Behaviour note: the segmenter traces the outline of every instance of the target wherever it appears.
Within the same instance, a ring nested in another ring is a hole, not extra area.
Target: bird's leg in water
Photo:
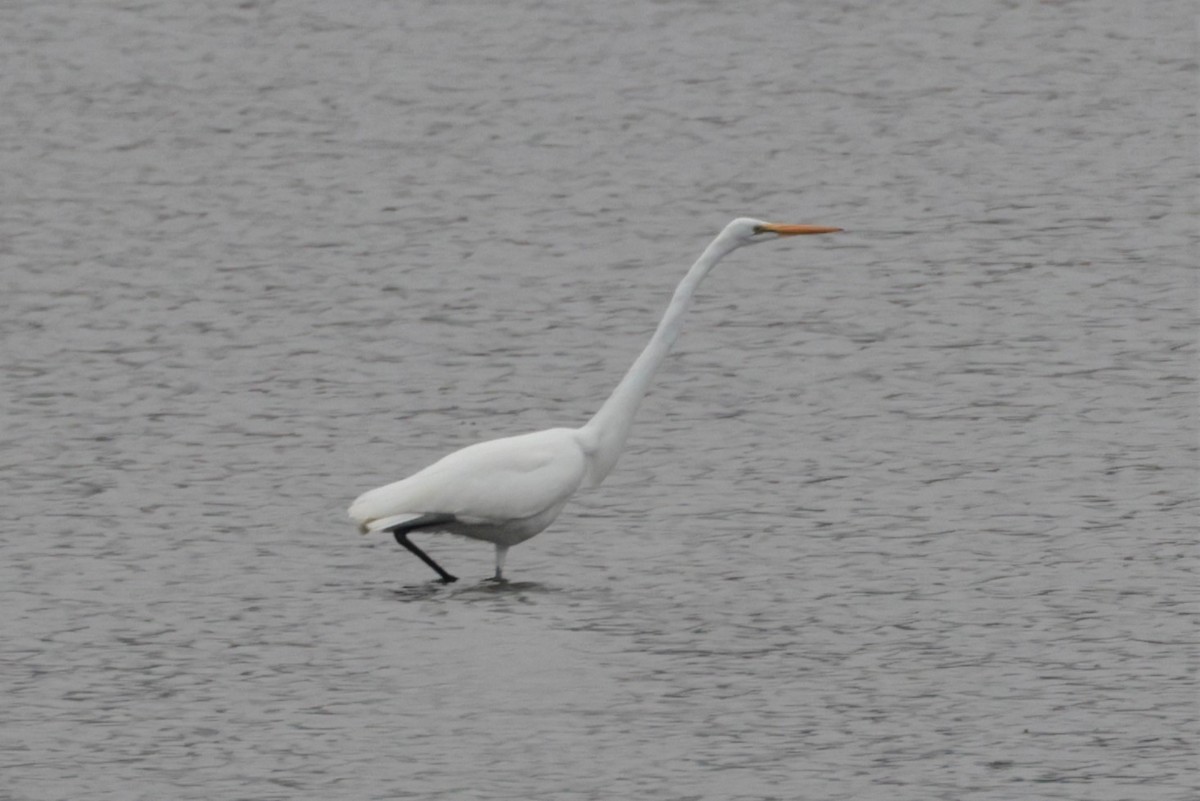
[[[410,541],[407,537],[407,533],[403,531],[395,531],[394,536],[398,543],[413,553],[432,569],[439,574],[443,583],[451,583],[457,581],[457,577],[450,574],[446,571],[421,549]]]
[[[495,549],[496,564],[495,573],[491,581],[500,582],[504,582],[507,580],[503,578],[502,572],[508,547],[496,544]]]

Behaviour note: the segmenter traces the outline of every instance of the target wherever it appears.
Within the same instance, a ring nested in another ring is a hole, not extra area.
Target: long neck
[[[638,408],[656,372],[680,333],[684,316],[701,281],[721,259],[737,246],[719,235],[691,267],[676,289],[664,315],[649,342],[603,405],[579,432],[589,446],[591,461],[587,482],[591,487],[599,484],[615,465],[623,448]]]

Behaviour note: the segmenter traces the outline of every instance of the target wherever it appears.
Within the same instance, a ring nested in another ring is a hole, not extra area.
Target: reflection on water
[[[270,3],[121,5],[68,2],[0,8],[11,62],[1,74],[5,215],[0,215],[5,489],[2,796],[16,798],[471,798],[1186,799],[1194,790],[1196,445],[1194,220],[1184,212],[1195,177],[1193,13],[1181,3],[1119,4],[882,3],[803,10],[783,2],[672,9],[624,1],[588,9],[527,4]],[[429,539],[430,552],[463,580],[448,587],[389,540],[359,537],[343,515],[350,498],[475,440],[586,420],[640,349],[684,268],[727,219],[740,214],[845,226],[844,236],[737,253],[709,279],[608,483],[582,495],[550,530],[509,554],[509,584],[490,583],[492,548],[448,537]]]
[[[438,599],[449,601],[466,601],[478,599],[502,599],[520,602],[527,601],[530,595],[559,592],[559,588],[551,587],[537,582],[525,581],[509,581],[497,582],[488,578],[476,584],[462,584],[446,585],[435,579],[425,584],[413,584],[391,590],[392,596],[399,600],[410,601],[420,601]]]

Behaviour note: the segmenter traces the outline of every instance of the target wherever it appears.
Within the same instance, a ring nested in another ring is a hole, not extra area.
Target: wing
[[[534,516],[566,500],[579,488],[585,473],[586,458],[573,429],[565,428],[482,442],[452,453],[410,477],[364,493],[350,507],[349,514],[365,532],[372,522],[389,517],[430,513],[448,513],[467,523],[501,524]]]

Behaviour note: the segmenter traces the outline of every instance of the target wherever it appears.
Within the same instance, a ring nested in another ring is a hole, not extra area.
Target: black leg
[[[432,569],[439,574],[443,583],[453,583],[459,579],[446,571],[421,549],[410,541],[407,537],[407,531],[400,530],[393,532],[398,543],[413,553]]]

